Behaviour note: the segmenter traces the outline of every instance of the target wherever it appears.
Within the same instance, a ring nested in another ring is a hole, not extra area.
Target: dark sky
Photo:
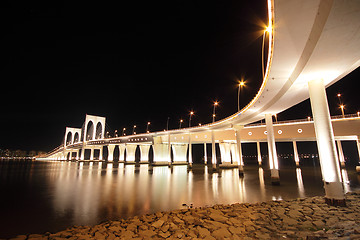
[[[211,122],[213,100],[221,101],[217,111],[218,118],[224,118],[237,110],[237,83],[240,78],[246,79],[247,86],[242,93],[241,104],[245,105],[256,93],[261,83],[261,40],[262,30],[267,19],[266,0],[250,1],[175,1],[117,1],[115,5],[104,1],[91,2],[66,1],[11,1],[1,7],[2,35],[3,44],[1,72],[2,85],[0,97],[1,103],[1,127],[0,148],[49,151],[61,143],[66,126],[81,127],[86,114],[98,115],[107,117],[107,129],[112,131],[126,127],[129,134],[134,123],[138,126],[138,132],[145,132],[146,122],[151,121],[151,131],[165,129],[168,117],[170,117],[170,128],[177,128],[180,117],[185,120],[184,126],[188,124],[188,111],[195,110],[193,124]],[[358,70],[329,89],[330,106],[334,114],[339,114],[335,108],[336,92],[341,91],[349,111],[357,112],[359,98],[349,98],[357,90],[350,87],[360,75]],[[299,107],[279,115],[279,119],[304,118],[310,114],[310,104],[306,102]]]

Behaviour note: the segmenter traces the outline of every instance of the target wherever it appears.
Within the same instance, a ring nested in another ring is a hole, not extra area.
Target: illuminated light
[[[204,138],[207,138],[207,135],[205,135]]]
[[[270,25],[265,28],[265,32],[270,33],[272,32],[272,26]]]
[[[251,136],[252,134],[252,132],[248,132],[248,135]]]
[[[278,134],[282,134],[282,130],[278,130]]]
[[[245,82],[244,81],[240,81],[239,83],[239,87],[240,85],[241,87],[245,85]]]
[[[196,138],[198,138],[197,134],[195,137]]]
[[[302,133],[303,131],[300,127],[297,131],[298,133]]]
[[[267,131],[264,131],[264,134],[267,135]]]

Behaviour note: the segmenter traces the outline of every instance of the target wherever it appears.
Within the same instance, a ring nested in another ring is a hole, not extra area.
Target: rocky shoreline
[[[282,201],[271,201],[253,204],[247,204],[215,205],[211,207],[190,208],[186,209],[143,215],[117,221],[109,221],[93,226],[75,226],[60,232],[55,233],[20,235],[13,239],[26,240],[55,239],[151,239],[268,239],[360,239],[360,191],[346,194],[347,207],[335,207],[327,205],[323,197],[313,197]]]

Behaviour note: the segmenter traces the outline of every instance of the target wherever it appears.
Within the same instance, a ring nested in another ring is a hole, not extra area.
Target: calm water
[[[255,166],[249,166],[245,168],[245,174],[244,178],[239,178],[237,169],[226,169],[213,173],[205,167],[198,168],[188,171],[186,166],[175,166],[171,169],[167,167],[154,167],[149,171],[149,165],[130,165],[101,163],[97,162],[89,163],[62,162],[0,161],[0,190],[1,194],[0,203],[0,237],[8,237],[25,233],[42,233],[47,231],[54,232],[73,225],[93,225],[106,220],[114,220],[147,213],[183,208],[182,204],[197,206],[213,205],[219,203],[225,204],[239,202],[254,202],[287,199],[299,197],[320,195],[324,194],[319,167],[288,168],[280,170],[281,186],[272,186],[270,180],[270,171],[266,168],[259,168]],[[346,181],[345,187],[346,191],[354,190],[359,188],[359,178],[353,167],[342,171],[343,177]]]

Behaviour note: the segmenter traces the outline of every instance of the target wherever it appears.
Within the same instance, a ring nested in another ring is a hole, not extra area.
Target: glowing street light
[[[190,111],[189,122],[189,127],[191,127],[191,121],[192,117],[194,114],[194,112],[192,111]]]
[[[148,122],[147,122],[146,133],[149,133],[149,125],[152,123]]]
[[[345,106],[342,104],[340,106],[342,113],[342,117],[345,118],[344,111]]]
[[[218,106],[218,101],[215,101],[213,107],[213,113],[212,118],[212,122],[215,122],[216,113],[215,112],[216,106]]]
[[[180,130],[181,128],[181,126],[183,122],[183,119],[179,119],[181,120],[178,122],[180,122],[179,127]]]
[[[118,137],[117,130],[114,131],[114,136],[117,137]]]
[[[127,134],[125,132],[126,128],[123,128],[122,135],[125,136]]]
[[[133,135],[137,134],[136,133],[135,128],[136,130],[136,125],[134,125],[133,128]]]
[[[240,81],[239,83],[238,90],[238,113],[240,110],[240,95],[241,89],[245,84],[245,82],[244,81]]]

